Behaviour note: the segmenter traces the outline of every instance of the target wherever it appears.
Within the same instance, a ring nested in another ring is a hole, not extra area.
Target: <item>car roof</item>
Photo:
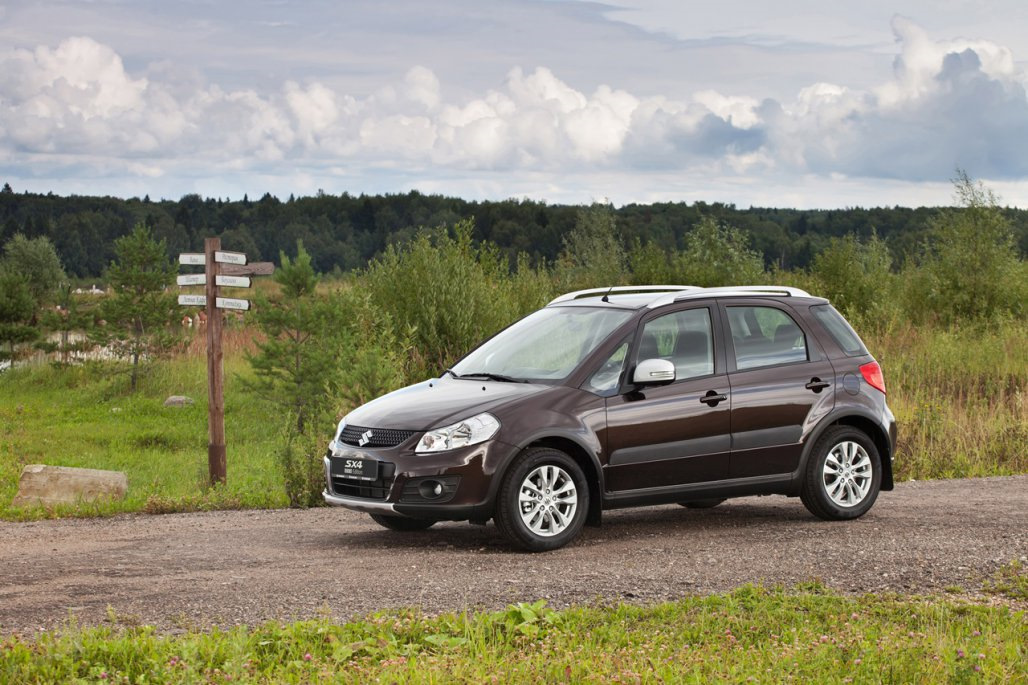
[[[664,285],[660,286],[611,286],[570,292],[560,296],[551,301],[548,306],[606,306],[615,308],[636,309],[646,308],[653,309],[684,300],[734,297],[766,297],[776,299],[789,298],[814,303],[827,303],[826,299],[814,296],[798,288],[770,285],[757,285],[714,287],[702,287],[675,285]]]

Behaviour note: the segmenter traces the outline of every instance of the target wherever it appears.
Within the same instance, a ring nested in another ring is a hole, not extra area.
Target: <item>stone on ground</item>
[[[91,502],[101,498],[120,499],[125,496],[128,485],[126,474],[122,472],[35,464],[24,466],[20,477],[18,491],[12,502],[12,507],[37,505],[74,504],[80,502]]]
[[[178,395],[171,395],[164,402],[164,406],[168,407],[175,406],[185,406],[194,404],[194,400],[188,396]]]

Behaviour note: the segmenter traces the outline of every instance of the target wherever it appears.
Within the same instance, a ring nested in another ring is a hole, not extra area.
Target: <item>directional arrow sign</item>
[[[221,268],[221,273],[227,275],[244,276],[271,275],[274,271],[274,264],[270,262],[257,262],[244,265],[226,264]]]
[[[205,265],[205,255],[201,253],[181,253],[179,256],[179,263],[185,265]]]
[[[216,307],[222,309],[248,310],[250,305],[249,301],[242,299],[226,298],[216,297]]]
[[[206,306],[207,298],[203,295],[178,295],[178,305],[199,306]]]
[[[247,277],[219,275],[215,277],[216,285],[220,286],[246,288],[251,287],[251,279]]]
[[[244,265],[248,262],[245,253],[219,251],[215,251],[214,258],[216,262],[229,264]]]
[[[181,286],[198,285],[205,285],[206,281],[206,274],[191,274],[187,275],[177,275],[177,284]]]

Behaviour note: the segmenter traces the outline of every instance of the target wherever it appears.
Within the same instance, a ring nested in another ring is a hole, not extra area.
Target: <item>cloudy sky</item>
[[[273,194],[424,192],[493,199],[528,197],[555,202],[721,201],[739,205],[817,207],[947,204],[956,167],[984,180],[1009,204],[1028,208],[1028,3],[1023,0],[866,0],[859,2],[724,0],[715,3],[678,0],[269,0],[258,2],[219,0],[0,0],[0,178],[19,190],[177,198],[186,193],[235,198]]]

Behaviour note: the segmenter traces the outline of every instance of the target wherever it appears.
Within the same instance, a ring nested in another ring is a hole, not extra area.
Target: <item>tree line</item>
[[[317,273],[349,272],[363,268],[390,245],[408,243],[421,227],[448,226],[473,218],[475,241],[493,244],[512,267],[520,254],[537,264],[552,263],[564,248],[564,237],[574,230],[583,206],[551,204],[534,200],[475,201],[418,193],[375,195],[325,194],[281,200],[269,194],[257,199],[228,200],[189,194],[177,200],[76,196],[17,192],[7,183],[0,192],[0,246],[19,234],[29,239],[45,237],[53,244],[67,275],[80,279],[100,278],[115,256],[115,241],[142,224],[164,245],[169,258],[186,251],[201,251],[204,237],[220,237],[225,249],[246,252],[252,260],[278,261],[280,253],[295,257],[297,243],[305,244]],[[627,247],[638,246],[669,253],[686,249],[693,233],[704,219],[735,227],[748,247],[759,255],[765,268],[788,270],[808,268],[833,239],[851,235],[865,241],[875,234],[884,241],[896,266],[921,257],[929,231],[947,208],[852,208],[833,210],[803,210],[780,208],[738,208],[730,204],[696,202],[639,204],[610,209],[620,241]],[[1028,254],[1028,211],[1011,208],[997,209],[1010,226],[1019,255]]]

